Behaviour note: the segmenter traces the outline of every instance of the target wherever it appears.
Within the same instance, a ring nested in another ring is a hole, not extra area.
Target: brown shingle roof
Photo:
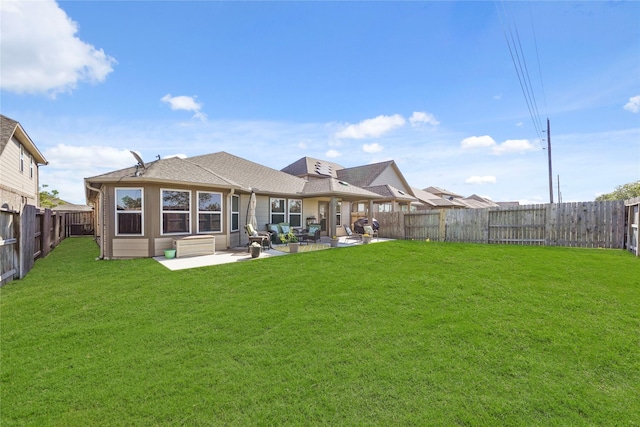
[[[354,185],[362,187],[367,187],[389,166],[395,162],[391,161],[386,161],[384,162],[378,163],[355,167],[342,169],[337,171],[337,177],[342,180]]]

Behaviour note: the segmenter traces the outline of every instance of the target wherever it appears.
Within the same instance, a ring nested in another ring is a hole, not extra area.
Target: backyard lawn
[[[569,425],[640,425],[640,259],[620,250],[481,245],[399,241],[261,259],[189,270],[169,271],[154,260],[97,261],[98,247],[90,238],[68,238],[45,259],[40,261],[24,280],[11,282],[0,289],[0,425],[48,426],[249,425],[467,425]]]

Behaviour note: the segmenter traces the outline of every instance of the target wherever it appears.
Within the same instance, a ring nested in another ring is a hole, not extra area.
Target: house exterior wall
[[[104,232],[103,247],[103,258],[108,259],[133,258],[157,256],[162,255],[164,250],[172,247],[173,239],[198,234],[198,208],[197,191],[209,191],[222,193],[222,231],[213,233],[200,233],[215,236],[216,250],[223,250],[228,248],[230,240],[229,236],[237,233],[229,233],[230,221],[229,191],[225,189],[198,187],[187,187],[167,184],[163,185],[155,184],[137,185],[132,183],[105,185],[103,202],[104,208]],[[143,214],[142,236],[128,235],[116,235],[116,188],[143,188],[142,216]],[[162,234],[161,189],[190,191],[190,233]],[[240,211],[240,217],[241,231],[244,217]]]
[[[408,194],[412,194],[411,189],[406,187],[402,180],[398,175],[393,167],[388,166],[382,173],[378,175],[370,185],[370,186],[385,185],[390,185],[407,193]]]
[[[25,204],[29,204],[38,207],[39,201],[38,164],[34,161],[32,156],[24,146],[23,171],[20,170],[20,147],[23,145],[13,136],[0,154],[0,207],[16,211],[20,211]]]

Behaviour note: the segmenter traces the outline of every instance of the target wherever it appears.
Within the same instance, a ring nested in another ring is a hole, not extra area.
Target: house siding
[[[406,187],[406,186],[398,175],[394,168],[389,165],[385,170],[374,179],[370,186],[385,185],[390,185],[407,193],[408,194],[412,194],[411,189]]]
[[[22,144],[13,136],[9,141],[0,155],[0,206],[11,210],[20,211],[24,203],[39,207],[38,176],[38,164],[34,162],[33,176],[31,176],[30,169],[30,164],[32,160],[32,154],[27,151],[26,146],[24,150],[24,170],[20,172],[20,147]]]
[[[227,249],[229,242],[227,232],[230,223],[228,190],[216,188],[200,188],[171,185],[148,184],[144,185],[133,183],[120,183],[116,185],[110,184],[105,186],[105,207],[106,213],[105,228],[104,257],[108,259],[115,258],[146,257],[162,255],[164,250],[172,246],[173,239],[197,234],[198,209],[197,191],[208,191],[221,192],[223,196],[222,233],[205,233],[216,237],[216,251]],[[143,236],[116,236],[115,188],[143,188]],[[186,190],[191,192],[191,206],[190,225],[191,233],[163,235],[161,231],[162,224],[161,217],[161,190],[169,188],[179,190]],[[241,210],[243,205],[241,196]],[[247,195],[246,204],[249,199]],[[241,222],[245,218],[241,217]]]

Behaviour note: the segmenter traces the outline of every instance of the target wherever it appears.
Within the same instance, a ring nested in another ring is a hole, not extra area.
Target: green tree
[[[630,199],[636,197],[640,197],[640,180],[637,181],[618,186],[616,188],[613,192],[600,195],[594,200],[598,201],[619,200],[625,200]]]
[[[40,207],[46,208],[50,208],[61,205],[65,204],[64,200],[59,199],[59,193],[56,189],[49,191],[43,190],[49,186],[43,183],[40,193],[39,191]]]

